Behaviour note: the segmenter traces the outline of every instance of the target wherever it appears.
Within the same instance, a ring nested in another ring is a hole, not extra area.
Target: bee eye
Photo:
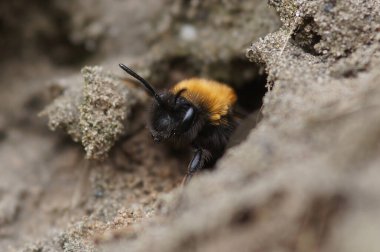
[[[192,107],[190,107],[186,112],[184,116],[182,121],[181,128],[182,132],[184,132],[188,130],[192,124],[194,120],[195,116],[195,109]]]

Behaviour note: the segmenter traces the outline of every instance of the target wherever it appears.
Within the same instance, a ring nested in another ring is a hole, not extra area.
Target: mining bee
[[[237,99],[236,94],[233,89],[225,84],[210,80],[198,78],[187,79],[180,82],[173,86],[170,90],[158,93],[149,83],[134,71],[123,64],[118,64],[121,68],[144,85],[149,94],[154,98],[151,108],[149,128],[154,141],[158,142],[167,140],[179,142],[183,144],[190,144],[195,150],[193,157],[188,166],[188,171],[183,182],[185,184],[189,181],[195,172],[207,167],[211,167],[224,152],[227,144],[236,124],[233,114],[233,107]]]

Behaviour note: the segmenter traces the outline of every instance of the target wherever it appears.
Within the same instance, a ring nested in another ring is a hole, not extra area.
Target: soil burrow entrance
[[[237,128],[232,136],[228,147],[234,146],[240,143],[245,140],[249,133],[258,123],[262,119],[261,110],[263,103],[263,99],[267,91],[268,90],[266,86],[267,82],[267,74],[263,71],[259,70],[254,78],[246,81],[235,90],[238,96],[237,111],[239,119],[239,123]],[[256,69],[261,69],[258,65]],[[251,66],[252,69],[252,63]]]

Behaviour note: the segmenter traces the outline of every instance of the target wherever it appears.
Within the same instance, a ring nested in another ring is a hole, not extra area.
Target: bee
[[[159,93],[144,79],[134,71],[123,64],[118,65],[130,75],[139,81],[143,85],[154,100],[151,106],[149,125],[150,132],[155,142],[166,141],[173,141],[191,145],[194,150],[194,154],[188,166],[188,171],[182,183],[187,184],[190,180],[195,172],[204,168],[212,167],[215,163],[223,154],[230,137],[236,127],[237,124],[233,115],[233,107],[237,100],[237,96],[234,90],[225,84],[210,80],[198,78],[194,78],[181,81],[175,85],[169,90]]]

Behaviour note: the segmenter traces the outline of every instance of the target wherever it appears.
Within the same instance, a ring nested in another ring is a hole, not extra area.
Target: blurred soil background
[[[305,0],[212,0],[208,1],[188,0],[136,0],[34,1],[17,0],[0,2],[0,226],[0,251],[296,251],[379,251],[380,165],[380,2],[376,0],[365,1]],[[213,170],[200,172],[185,189],[180,186],[190,155],[190,149],[153,143],[145,125],[150,100],[144,92],[118,68],[118,62],[130,65],[161,90],[187,77],[200,76],[225,82],[235,88],[239,96],[238,107],[245,114],[227,152]]]

